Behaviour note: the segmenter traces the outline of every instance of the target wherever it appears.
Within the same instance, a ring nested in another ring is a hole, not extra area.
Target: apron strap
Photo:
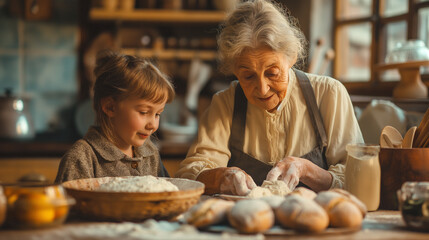
[[[229,141],[229,146],[237,149],[243,150],[244,144],[244,138],[246,122],[247,108],[247,100],[241,87],[239,83],[238,83],[235,90],[233,115],[231,129],[231,133]]]
[[[312,86],[306,74],[300,70],[294,69],[303,94],[304,96],[310,117],[316,136],[318,142],[318,146],[322,148],[327,146],[327,139],[326,132],[324,126],[322,117],[319,110]]]

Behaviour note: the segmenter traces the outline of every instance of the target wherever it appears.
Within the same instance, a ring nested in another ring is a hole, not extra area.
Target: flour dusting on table
[[[122,223],[107,223],[102,222],[98,223],[82,223],[71,226],[65,225],[59,228],[48,229],[42,232],[35,232],[31,239],[55,240],[59,239],[74,240],[78,239],[81,240],[139,240],[210,240],[264,240],[264,236],[262,234],[252,235],[241,235],[229,233],[213,233],[201,232],[192,225],[182,224],[175,222],[161,221],[157,221],[153,219],[149,219],[141,223],[124,222]]]

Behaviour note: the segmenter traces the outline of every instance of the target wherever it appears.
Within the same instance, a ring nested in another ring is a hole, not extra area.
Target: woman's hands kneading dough
[[[257,186],[250,175],[245,172],[239,168],[235,167],[220,167],[218,168],[206,170],[200,173],[196,180],[205,183],[205,194],[209,195],[219,193],[229,194],[243,196],[247,195],[251,190]]]
[[[286,183],[290,190],[293,190],[298,184],[302,175],[304,169],[304,165],[302,160],[309,161],[307,160],[295,157],[286,157],[281,161],[277,163],[275,167],[270,170],[267,175],[267,180],[270,181],[282,180]]]
[[[300,182],[306,185],[312,189],[317,192],[325,190],[328,190],[331,186],[333,179],[331,174],[326,170],[306,159],[297,157],[287,156],[276,164],[267,174],[266,180],[270,181],[281,180],[285,182],[288,185],[289,189],[293,191]]]

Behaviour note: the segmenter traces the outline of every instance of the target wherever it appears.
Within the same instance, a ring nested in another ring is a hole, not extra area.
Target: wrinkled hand
[[[268,172],[266,180],[271,181],[279,180],[283,180],[288,186],[290,190],[293,190],[298,184],[305,170],[305,161],[309,161],[301,158],[293,157],[285,157],[284,159],[277,163],[275,167],[274,167]]]
[[[225,169],[220,185],[220,191],[221,193],[237,195],[242,196],[246,195],[249,193],[251,189],[255,188],[257,186],[251,176],[249,175],[239,168],[235,167],[230,167]]]

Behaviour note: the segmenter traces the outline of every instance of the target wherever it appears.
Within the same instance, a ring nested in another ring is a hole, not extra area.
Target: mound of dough
[[[265,180],[262,185],[261,187],[269,189],[272,193],[273,195],[277,195],[284,196],[291,192],[291,191],[285,182],[280,180],[273,181],[269,181]]]
[[[259,198],[267,196],[275,195],[284,196],[291,192],[291,191],[285,182],[283,181],[278,180],[274,181],[270,181],[264,180],[264,181],[261,187],[257,187],[251,190],[247,196],[247,197],[254,198]]]
[[[260,198],[265,196],[269,196],[273,195],[271,191],[269,189],[262,187],[258,187],[260,186],[253,188],[247,195],[247,197],[252,198]]]

